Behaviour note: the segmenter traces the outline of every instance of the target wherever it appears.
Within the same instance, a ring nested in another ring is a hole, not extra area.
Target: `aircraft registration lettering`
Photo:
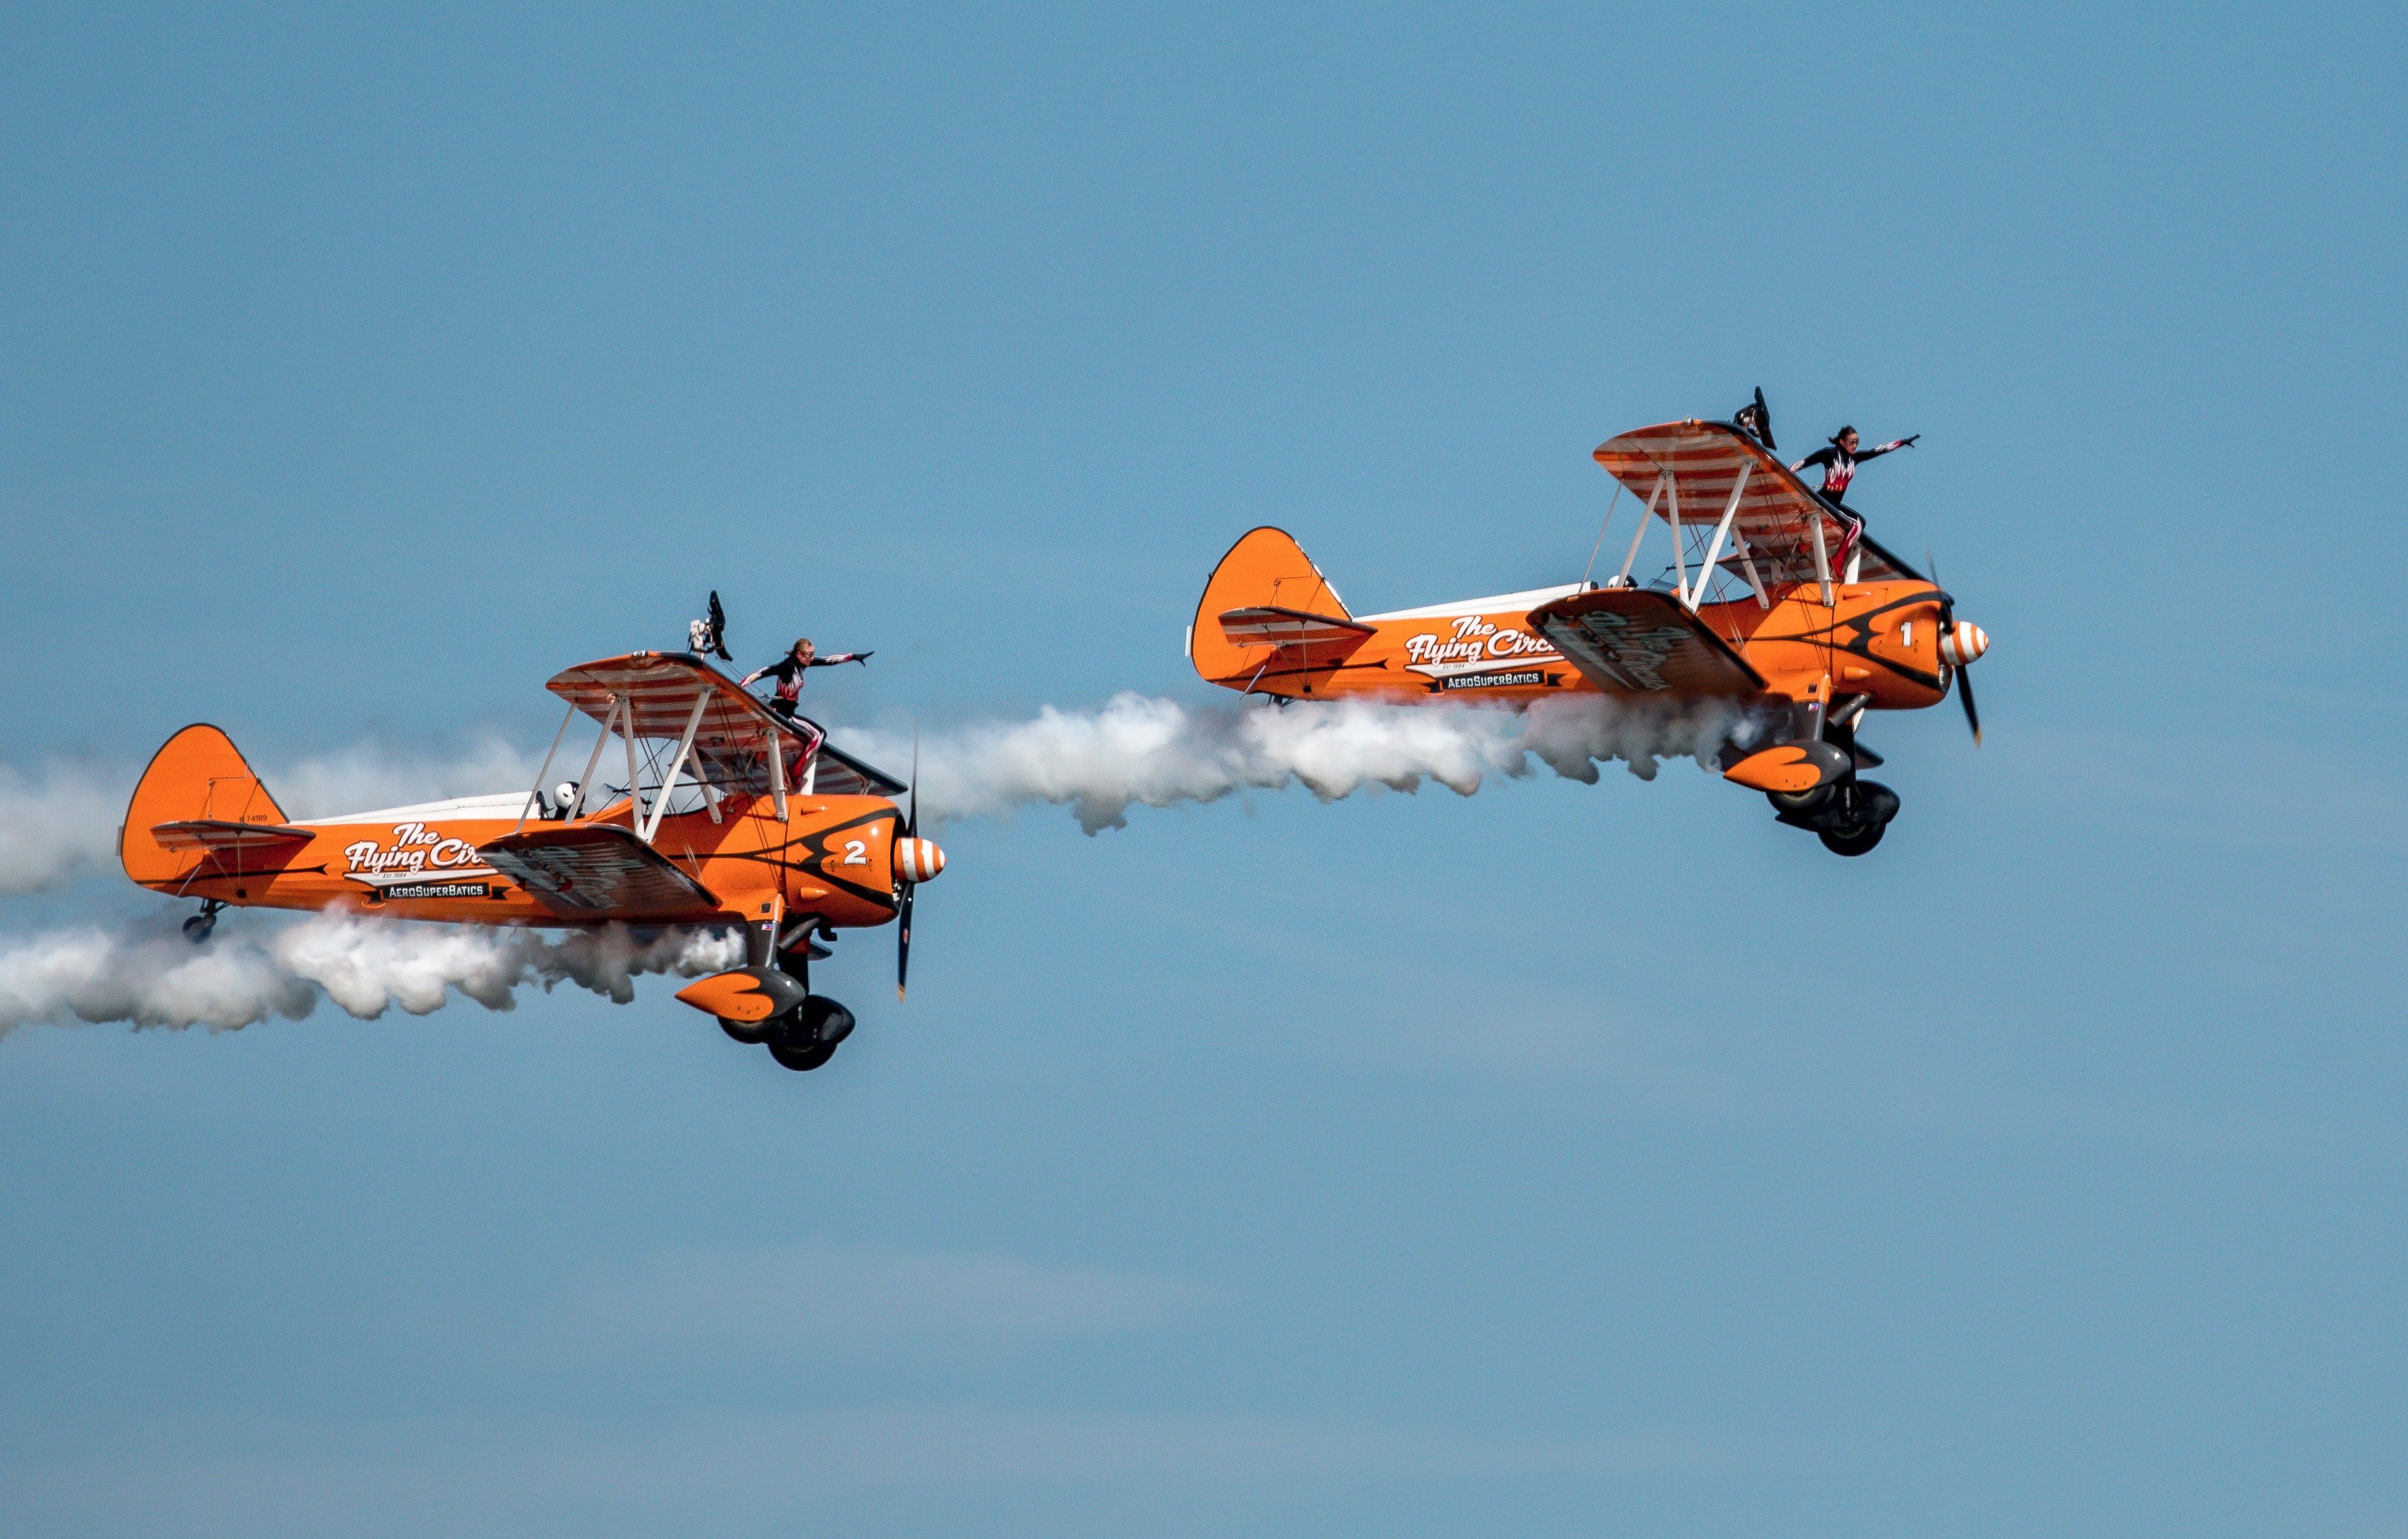
[[[467,841],[443,836],[439,831],[421,823],[395,825],[391,849],[372,841],[359,841],[344,847],[348,872],[423,871],[482,864],[477,847]]]

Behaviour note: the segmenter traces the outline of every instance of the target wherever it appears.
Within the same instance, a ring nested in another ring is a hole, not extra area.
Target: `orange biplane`
[[[913,893],[944,867],[942,850],[916,834],[916,792],[910,815],[896,806],[902,784],[829,745],[812,722],[778,716],[695,654],[638,652],[568,668],[547,684],[568,707],[533,789],[307,820],[289,818],[223,732],[207,724],[184,727],[158,751],[135,790],[119,843],[128,877],[153,891],[202,900],[184,931],[199,942],[226,905],[354,913],[442,922],[581,928],[602,927],[741,928],[749,965],[697,981],[677,997],[714,1016],[736,1041],[765,1045],[789,1070],[819,1068],[854,1026],[850,1011],[809,989],[809,965],[842,929],[898,922],[897,998],[907,974]],[[552,762],[580,712],[600,725],[581,777],[546,789]],[[626,784],[609,787],[595,779],[622,770]]]
[[[1839,514],[1752,436],[1730,424],[1691,420],[1636,429],[1598,447],[1594,458],[1640,501],[1640,524],[1615,578],[1356,617],[1289,535],[1259,527],[1239,540],[1211,576],[1188,635],[1188,656],[1208,683],[1280,698],[1478,699],[1521,706],[1560,696],[1598,693],[1629,701],[1727,700],[1747,725],[1719,759],[1727,779],[1768,795],[1781,822],[1814,831],[1838,855],[1861,856],[1878,843],[1899,805],[1895,792],[1857,773],[1883,761],[1856,740],[1864,712],[1931,707],[1956,686],[1978,743],[1980,730],[1966,667],[1987,649],[1984,631],[1956,617],[1952,597],[1870,539],[1858,539],[1842,572],[1831,569],[1844,530]],[[1671,561],[1643,586],[1631,576],[1650,529],[1668,530]]]

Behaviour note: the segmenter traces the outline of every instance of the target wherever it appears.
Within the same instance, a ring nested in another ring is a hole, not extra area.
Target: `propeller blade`
[[[1956,670],[1959,698],[1977,748],[1981,745],[1982,734],[1968,667],[1960,666]],[[1939,619],[1942,639],[1954,632],[1955,623],[1953,596],[1941,586],[1939,603]],[[1927,566],[1935,587],[1940,584],[1936,560],[1927,546]]]
[[[897,987],[898,1003],[904,1000],[908,971],[911,915],[917,884],[906,882],[902,885],[897,915],[898,927]],[[919,750],[919,733],[915,723],[911,775],[907,811],[906,838],[916,838],[916,796]]]

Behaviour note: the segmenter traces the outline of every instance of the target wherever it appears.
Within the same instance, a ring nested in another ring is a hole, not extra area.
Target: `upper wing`
[[[552,911],[586,918],[607,917],[654,921],[707,915],[721,908],[718,898],[629,829],[616,825],[572,824],[541,827],[505,836],[480,847],[480,854],[495,869],[512,877]]]
[[[609,723],[617,713],[622,728],[638,738],[678,739],[683,736],[699,698],[703,709],[692,753],[699,775],[726,789],[767,795],[773,789],[771,754],[781,754],[789,765],[788,790],[798,789],[803,772],[796,758],[819,736],[816,725],[801,718],[781,720],[733,681],[691,654],[639,652],[566,669],[548,682],[547,687],[597,721]],[[814,785],[816,795],[901,794],[901,783],[823,743]]]
[[[1654,694],[1742,698],[1763,692],[1766,682],[1752,667],[1670,595],[1641,589],[1604,589],[1570,596],[1531,611],[1527,622],[1549,640],[1587,677],[1609,693],[1625,697]]]
[[[818,754],[812,787],[814,795],[874,795],[892,798],[902,795],[909,788],[902,783],[824,741]]]
[[[1715,525],[1722,519],[1743,470],[1747,476],[1733,523],[1767,585],[1816,582],[1813,526],[1820,523],[1828,559],[1838,554],[1842,527],[1838,517],[1782,462],[1750,436],[1727,424],[1692,420],[1641,428],[1616,437],[1595,450],[1594,457],[1657,516],[1691,526]],[[1917,577],[1887,553],[1868,540],[1863,542],[1859,577],[1867,582]]]

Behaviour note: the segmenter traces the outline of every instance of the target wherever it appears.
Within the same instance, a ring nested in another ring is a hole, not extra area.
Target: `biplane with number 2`
[[[1781,822],[1816,832],[1827,848],[1847,856],[1871,850],[1899,809],[1896,793],[1858,773],[1883,761],[1857,739],[1866,712],[1935,706],[1955,685],[1977,741],[1980,734],[1967,667],[1988,647],[1981,627],[1956,618],[1951,596],[1870,539],[1856,539],[1842,571],[1831,568],[1845,533],[1842,516],[1750,434],[1728,424],[1691,420],[1641,428],[1610,439],[1593,456],[1640,505],[1639,525],[1614,578],[1356,617],[1289,535],[1260,527],[1239,539],[1210,578],[1188,635],[1189,658],[1208,683],[1280,698],[1474,699],[1522,706],[1559,696],[1598,693],[1626,701],[1727,700],[1748,725],[1720,755],[1726,779],[1768,795]],[[1651,530],[1669,535],[1670,562],[1643,585],[1633,575]]]
[[[145,888],[202,902],[184,930],[203,942],[226,905],[357,913],[439,922],[579,928],[695,927],[743,931],[748,965],[697,981],[677,997],[714,1016],[736,1041],[763,1045],[787,1069],[817,1069],[854,1027],[850,1010],[810,990],[810,965],[843,929],[898,922],[897,998],[908,975],[913,893],[944,867],[942,850],[916,833],[916,792],[908,813],[895,803],[905,785],[829,744],[815,723],[776,714],[696,654],[639,652],[569,668],[547,683],[567,710],[532,789],[306,820],[290,819],[224,733],[206,724],[184,727],[158,751],[134,792],[119,843],[126,874]],[[580,777],[546,785],[569,727],[582,714],[598,726]]]

